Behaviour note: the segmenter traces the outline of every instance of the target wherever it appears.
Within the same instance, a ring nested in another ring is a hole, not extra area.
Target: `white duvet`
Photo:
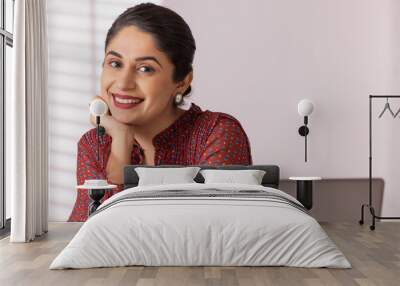
[[[142,186],[127,189],[107,199],[98,209],[82,226],[70,242],[52,262],[49,269],[108,267],[133,265],[156,266],[278,266],[348,268],[352,266],[314,218],[292,205],[279,200],[247,197],[198,197],[182,196],[125,200],[121,198],[147,191],[189,190],[205,193],[209,190],[226,191],[260,190],[272,195],[283,197],[295,204],[301,204],[291,196],[277,189],[255,185],[233,184],[210,184],[191,183],[185,184]]]

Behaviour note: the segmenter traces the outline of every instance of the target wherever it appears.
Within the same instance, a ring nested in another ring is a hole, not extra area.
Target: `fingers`
[[[103,96],[96,95],[95,99],[96,97],[96,99],[100,99],[104,101],[105,101],[105,98],[101,97]]]
[[[96,120],[95,116],[94,116],[90,114],[90,122],[95,128],[96,126]]]
[[[94,116],[94,115],[90,113],[90,119],[89,119],[91,124],[95,127],[97,126],[96,116]],[[104,124],[107,120],[104,119],[104,116],[101,116],[101,118],[100,125],[104,127],[105,127]]]
[[[105,114],[101,116],[100,119],[101,120],[100,125],[104,127],[107,130],[109,130],[110,126],[112,126],[112,123],[110,119],[110,118],[111,117],[106,114]]]

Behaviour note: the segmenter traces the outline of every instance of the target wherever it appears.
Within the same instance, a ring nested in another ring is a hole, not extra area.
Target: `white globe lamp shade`
[[[302,99],[298,104],[298,113],[302,116],[306,116],[310,115],[313,111],[314,107],[313,103],[310,100],[306,99]]]
[[[101,116],[107,113],[108,111],[108,107],[106,103],[102,100],[100,99],[96,99],[92,101],[89,108],[90,109],[90,113],[94,116]]]

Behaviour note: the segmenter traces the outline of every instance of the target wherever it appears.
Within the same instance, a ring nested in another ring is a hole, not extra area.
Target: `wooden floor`
[[[74,270],[48,270],[49,265],[56,256],[66,245],[80,227],[82,223],[49,223],[49,233],[31,243],[9,243],[9,237],[0,241],[0,286],[35,285],[66,285],[70,286],[79,285],[165,285],[169,286],[188,285],[253,285],[257,286],[266,285],[375,285],[400,285],[400,222],[379,222],[375,231],[370,231],[367,225],[361,226],[355,223],[339,223],[321,224],[328,234],[343,252],[352,264],[353,268],[348,270],[338,269],[320,269],[281,267],[127,267]]]

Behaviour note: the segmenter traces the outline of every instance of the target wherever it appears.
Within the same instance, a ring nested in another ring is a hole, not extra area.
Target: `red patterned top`
[[[153,144],[155,148],[155,165],[230,165],[234,164],[247,165],[253,165],[249,140],[239,121],[231,115],[221,112],[203,111],[196,104],[192,103],[190,108],[168,127],[156,135],[153,139]],[[111,184],[113,183],[106,178],[106,166],[111,150],[112,137],[107,134],[100,137],[100,165],[97,159],[97,143],[96,128],[92,128],[81,137],[78,143],[77,166],[77,184],[82,185],[86,179],[105,179]],[[85,221],[88,216],[88,207],[90,200],[87,189],[77,189],[77,196],[75,204],[68,221]],[[137,165],[144,164],[144,153],[137,140],[132,148],[131,165]],[[118,192],[123,191],[123,184],[118,184],[117,188],[107,191],[101,202]]]

